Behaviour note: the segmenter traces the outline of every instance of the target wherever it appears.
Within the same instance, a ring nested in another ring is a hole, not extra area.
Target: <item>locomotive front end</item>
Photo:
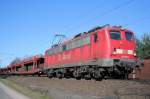
[[[142,65],[138,60],[136,54],[136,42],[134,37],[134,33],[132,31],[125,29],[114,27],[116,28],[113,28],[109,29],[108,34],[109,34],[110,42],[110,56],[112,60],[113,68],[113,76],[119,77],[120,79],[120,76],[124,78],[128,78],[128,75],[136,68],[142,66]]]

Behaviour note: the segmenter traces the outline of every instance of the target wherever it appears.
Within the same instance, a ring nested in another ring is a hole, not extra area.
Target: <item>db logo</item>
[[[62,59],[65,60],[72,58],[71,57],[71,55],[69,54],[67,55],[63,55]]]

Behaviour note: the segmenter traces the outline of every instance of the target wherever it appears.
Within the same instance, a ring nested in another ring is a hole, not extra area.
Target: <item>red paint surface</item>
[[[135,41],[134,40],[130,41],[127,41],[125,37],[125,31],[130,31],[128,30],[123,29],[116,27],[105,27],[105,28],[97,30],[94,32],[90,33],[90,44],[82,46],[82,47],[77,48],[69,50],[52,55],[48,55],[46,50],[45,57],[45,66],[51,68],[50,66],[59,65],[72,63],[81,62],[98,59],[106,59],[110,58],[117,59],[125,59],[123,58],[131,59],[135,59],[137,58],[133,55],[130,55],[125,52],[122,54],[113,55],[112,53],[114,48],[119,49],[127,50],[131,50],[135,51],[136,45]],[[122,38],[122,40],[114,40],[110,39],[110,35],[109,34],[111,30],[121,32]],[[93,42],[94,36],[93,36],[96,32],[98,36],[98,40],[95,44],[95,42]],[[85,38],[81,36],[81,37],[76,38],[75,40],[78,39],[83,39]],[[73,39],[69,41],[66,42],[74,41],[73,40]]]

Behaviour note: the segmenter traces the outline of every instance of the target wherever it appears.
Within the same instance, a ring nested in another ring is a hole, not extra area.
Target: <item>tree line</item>
[[[150,33],[144,33],[141,38],[137,39],[136,37],[137,51],[137,56],[142,59],[150,59]]]

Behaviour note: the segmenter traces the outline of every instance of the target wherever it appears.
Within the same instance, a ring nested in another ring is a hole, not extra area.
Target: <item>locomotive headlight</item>
[[[128,50],[128,54],[132,54],[133,56],[133,50]]]
[[[116,51],[114,51],[113,54],[116,54]]]
[[[116,49],[116,53],[119,54],[123,54],[123,49]]]
[[[136,53],[134,53],[134,56],[136,56]]]
[[[113,54],[123,54],[123,49],[118,49],[114,48]]]

